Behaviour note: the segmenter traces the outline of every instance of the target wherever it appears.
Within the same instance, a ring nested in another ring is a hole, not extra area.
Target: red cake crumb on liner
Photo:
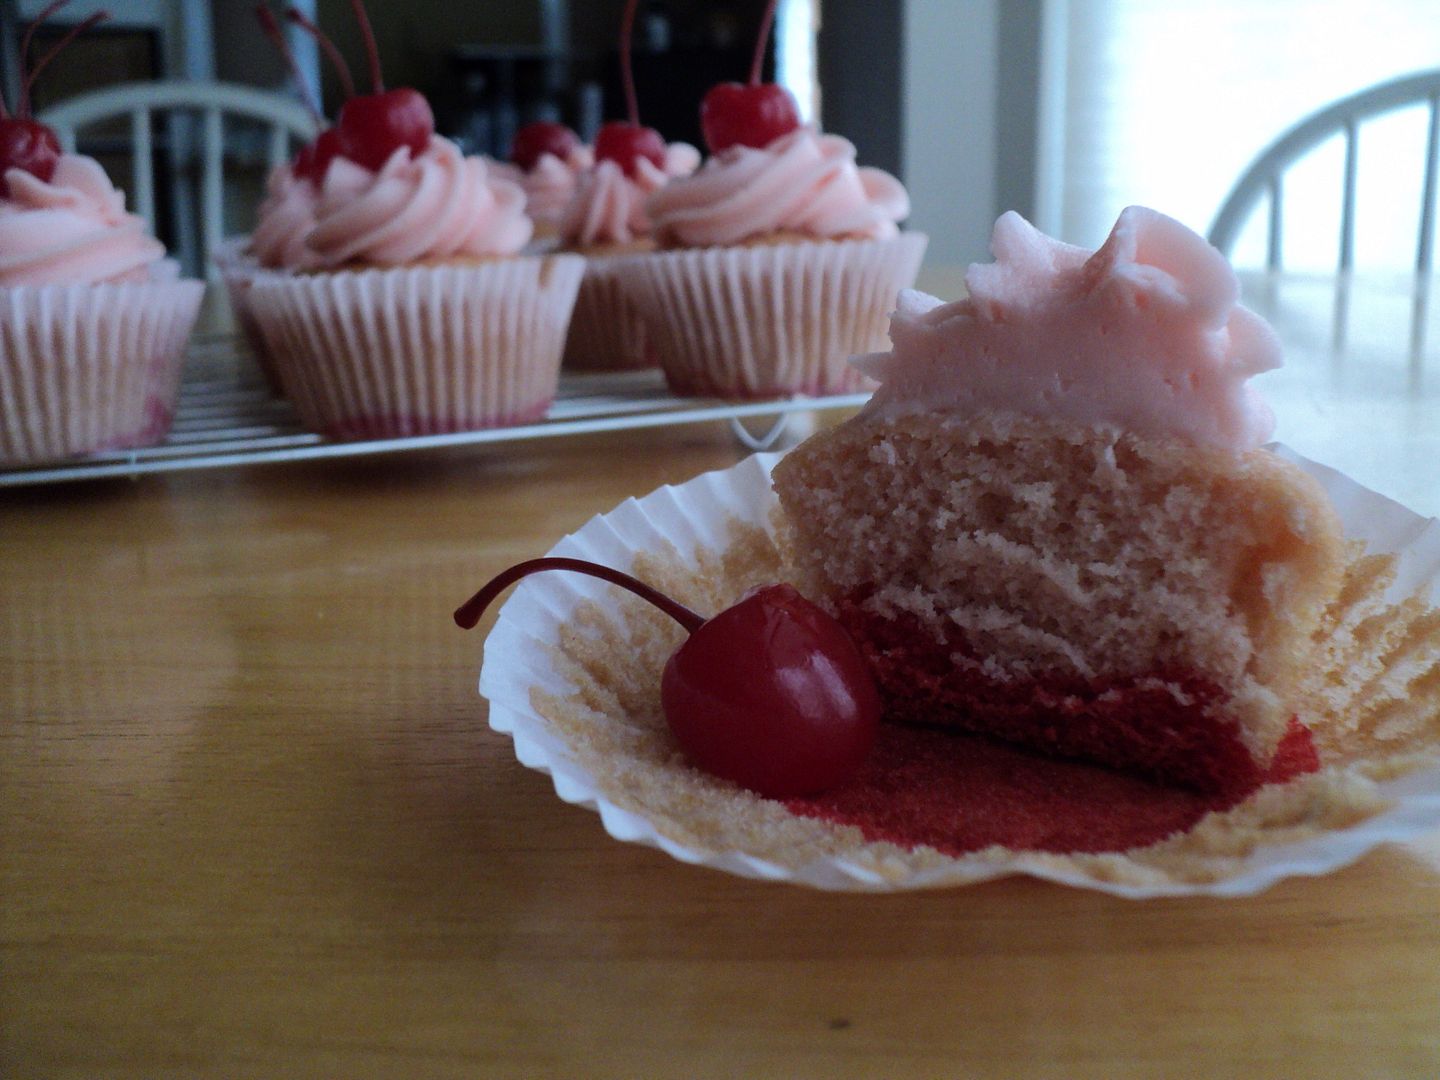
[[[506,602],[486,644],[479,691],[490,701],[490,727],[511,736],[519,762],[549,774],[562,800],[595,809],[610,836],[659,848],[679,860],[744,876],[841,891],[887,891],[956,886],[1018,873],[1132,898],[1174,895],[1251,895],[1286,877],[1328,874],[1384,843],[1405,841],[1440,827],[1440,720],[1428,754],[1327,764],[1314,774],[1312,757],[1295,784],[1266,786],[1239,807],[1212,804],[1184,792],[1158,792],[1088,767],[1039,762],[1006,748],[905,729],[892,732],[856,791],[784,805],[703,776],[665,747],[652,710],[643,718],[612,713],[557,721],[553,702],[586,698],[562,644],[573,649],[576,627],[616,607],[610,587],[584,576],[557,573],[529,578]],[[768,474],[779,455],[755,455],[736,466],[626,502],[562,540],[550,552],[644,572],[672,565],[702,590],[741,532],[768,535],[776,508]],[[1434,603],[1440,578],[1440,522],[1421,517],[1330,469],[1276,447],[1323,483],[1348,532],[1374,553],[1396,553],[1396,574],[1383,599],[1393,604],[1418,593]],[[885,794],[908,778],[932,784],[949,742],[966,767],[932,797]],[[717,610],[716,597],[685,596],[700,609]]]

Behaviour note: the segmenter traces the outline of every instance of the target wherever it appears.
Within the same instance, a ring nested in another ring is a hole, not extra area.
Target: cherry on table
[[[527,172],[533,169],[543,155],[549,154],[563,161],[581,145],[580,137],[570,128],[562,123],[551,121],[535,121],[523,125],[517,132],[511,146],[509,160]]]
[[[787,584],[768,585],[752,591],[734,606],[706,619],[630,575],[583,560],[549,557],[526,561],[499,574],[455,613],[456,624],[468,629],[476,625],[487,606],[508,586],[532,573],[548,570],[579,571],[631,590],[679,622],[691,635],[670,657],[662,675],[661,700],[666,722],[683,751],[699,768],[773,799],[807,795],[838,786],[857,772],[874,744],[881,711],[881,701],[866,661],[838,622]]]

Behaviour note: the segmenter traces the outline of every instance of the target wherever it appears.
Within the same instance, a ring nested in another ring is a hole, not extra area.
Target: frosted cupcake
[[[561,351],[584,261],[574,256],[519,256],[533,232],[521,189],[491,175],[482,158],[463,156],[452,142],[431,134],[419,150],[411,142],[397,146],[376,166],[342,152],[329,164],[314,209],[316,221],[286,267],[292,274],[259,277],[250,288],[250,306],[288,394],[308,425],[335,438],[375,438],[451,432],[526,422],[544,416],[556,391]]]
[[[624,267],[624,286],[655,334],[657,351],[671,388],[677,393],[743,398],[852,392],[870,384],[845,361],[853,354],[875,351],[885,342],[886,318],[899,291],[914,283],[927,240],[922,234],[901,233],[897,225],[909,214],[909,199],[901,182],[880,170],[856,166],[854,146],[846,140],[801,126],[758,148],[737,143],[715,154],[693,177],[673,182],[649,198],[646,207],[662,252]]]
[[[157,443],[169,429],[178,393],[184,350],[203,296],[202,282],[178,280],[178,269],[139,217],[125,211],[124,198],[92,158],[63,153],[35,172],[17,166],[5,169],[0,192],[0,435],[0,461],[7,465],[34,465],[112,449],[132,448]]]
[[[594,165],[594,154],[572,130],[560,123],[536,121],[522,127],[517,133],[511,149],[509,162],[493,164],[496,175],[517,184],[525,192],[527,212],[534,223],[534,235],[536,240],[552,240],[558,235],[562,218],[576,190],[580,177]]]
[[[601,160],[580,176],[575,193],[560,221],[560,239],[564,249],[586,256],[586,267],[566,344],[564,365],[579,370],[619,370],[652,367],[656,361],[644,320],[620,284],[619,267],[626,257],[652,251],[651,224],[645,209],[647,199],[671,180],[692,174],[700,162],[699,151],[685,143],[671,143],[665,148],[662,166],[645,157],[636,157],[629,172],[616,159]]]

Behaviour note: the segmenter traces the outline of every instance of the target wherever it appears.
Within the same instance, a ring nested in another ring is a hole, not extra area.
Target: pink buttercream
[[[1013,211],[999,218],[991,240],[995,263],[971,266],[965,279],[969,297],[949,304],[916,292],[903,293],[891,324],[892,352],[861,358],[856,364],[881,383],[862,415],[881,419],[925,410],[965,415],[992,410],[1064,418],[1085,425],[1106,425],[1244,451],[1260,446],[1273,434],[1274,415],[1246,379],[1281,365],[1279,340],[1268,324],[1240,304],[1236,274],[1217,250],[1177,221],[1141,206],[1124,210],[1105,244],[1095,253],[1047,238]]]
[[[650,197],[646,207],[660,242],[688,246],[728,245],[777,232],[796,232],[818,238],[883,238],[897,234],[897,223],[909,215],[909,199],[901,182],[877,169],[856,166],[854,145],[842,138],[803,127],[759,149],[736,145],[713,157],[692,177],[672,182]]]
[[[250,242],[250,251],[262,265],[270,268],[309,269],[317,265],[317,259],[306,246],[306,239],[316,220],[315,214],[320,195],[316,186],[307,179],[295,176],[289,165],[282,165],[272,171],[267,180],[267,194],[257,212],[257,223]]]
[[[4,173],[11,197],[0,200],[0,286],[146,281],[151,267],[166,255],[163,246],[148,234],[142,218],[124,211],[124,195],[113,186],[99,164],[87,156],[62,154],[49,183],[17,168]]]
[[[563,159],[548,153],[542,153],[531,170],[526,171],[513,164],[504,163],[499,166],[499,175],[520,185],[526,195],[526,210],[535,222],[550,227],[557,226],[577,187],[578,178],[594,165],[593,151],[588,146],[580,145]]]
[[[636,164],[636,175],[630,178],[615,161],[602,161],[579,176],[575,191],[560,221],[560,235],[567,245],[578,246],[632,242],[649,235],[652,226],[644,208],[648,197],[672,179],[690,175],[699,166],[700,152],[686,143],[672,143],[667,148],[664,168],[658,168],[643,157]]]
[[[327,172],[316,209],[316,223],[305,242],[320,267],[335,267],[354,262],[398,266],[423,260],[515,254],[527,243],[533,226],[525,211],[525,193],[516,185],[490,175],[482,157],[464,157],[453,143],[436,135],[424,153],[412,158],[409,148],[399,147],[376,173],[338,156]]]

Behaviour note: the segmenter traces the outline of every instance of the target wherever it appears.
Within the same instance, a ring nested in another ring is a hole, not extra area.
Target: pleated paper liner
[[[657,356],[672,390],[680,394],[746,399],[792,394],[818,395],[856,392],[870,383],[848,363],[849,357],[885,348],[890,315],[898,292],[913,285],[928,240],[922,233],[905,233],[890,239],[801,242],[664,251],[642,258],[628,259],[617,268],[625,288],[651,329]]]
[[[222,279],[236,324],[256,361],[266,384],[271,392],[278,395],[282,392],[278,369],[258,323],[250,307],[249,296],[250,287],[257,278],[270,274],[282,274],[286,272],[263,267],[248,251],[250,236],[231,237],[223,242],[212,256]]]
[[[584,263],[579,256],[549,255],[391,269],[370,269],[255,279],[248,301],[289,397],[307,426],[338,439],[384,438],[480,429],[525,422],[544,416],[556,392],[563,346]]]
[[[618,269],[624,260],[643,256],[613,255],[609,256],[586,256],[586,269],[577,297],[564,352],[564,367],[579,371],[611,371],[634,370],[654,367],[657,363],[653,339],[639,310],[624,288]]]
[[[665,728],[658,706],[659,669],[683,634],[640,601],[589,578],[558,572],[525,580],[505,604],[486,643],[479,690],[490,701],[490,725],[511,736],[520,762],[550,774],[561,799],[597,810],[606,831],[618,839],[656,846],[682,861],[746,876],[835,890],[884,891],[961,885],[1018,873],[1129,897],[1252,894],[1283,878],[1335,871],[1382,843],[1405,840],[1440,826],[1440,618],[1431,606],[1440,572],[1440,528],[1336,473],[1281,450],[1326,486],[1352,536],[1368,545],[1369,555],[1356,557],[1345,591],[1330,613],[1317,656],[1336,658],[1367,673],[1352,683],[1319,666],[1301,713],[1313,724],[1323,764],[1318,773],[1261,789],[1233,808],[1199,817],[1193,826],[1147,846],[1113,852],[1062,854],[992,847],[957,856],[929,847],[866,840],[858,829],[800,814],[689,767]],[[620,505],[557,544],[551,554],[585,558],[635,572],[700,611],[718,611],[756,583],[776,579],[781,565],[770,534],[776,506],[768,475],[777,455],[756,455],[736,466]]]
[[[151,445],[161,440],[170,427],[178,394],[185,349],[205,290],[202,282],[176,280],[173,264],[163,264],[150,282],[0,287],[0,463],[12,466],[38,465],[109,450]]]

